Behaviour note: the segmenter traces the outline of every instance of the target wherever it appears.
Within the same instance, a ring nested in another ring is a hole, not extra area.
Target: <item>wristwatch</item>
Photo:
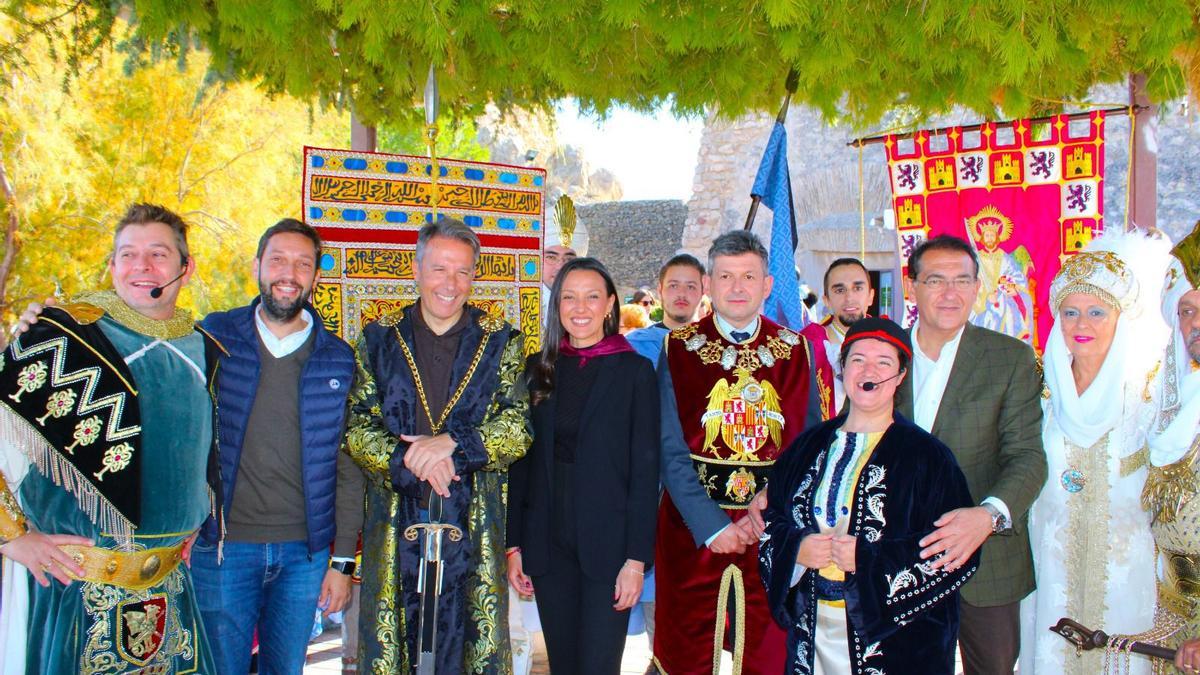
[[[337,561],[331,560],[329,566],[332,569],[342,574],[349,576],[353,574],[356,568],[356,564],[353,560]]]
[[[990,514],[992,522],[992,534],[997,534],[1009,528],[1008,518],[992,503],[985,503],[981,505]]]

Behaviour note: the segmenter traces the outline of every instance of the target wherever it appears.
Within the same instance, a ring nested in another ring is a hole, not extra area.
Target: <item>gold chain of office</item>
[[[481,360],[488,342],[492,333],[485,331],[467,372],[455,391],[444,407],[439,418],[435,423],[431,410],[428,403],[422,380],[411,351],[397,328],[396,336],[406,361],[412,373],[419,401],[431,426],[431,435],[439,434],[448,417],[469,384],[477,367]]]

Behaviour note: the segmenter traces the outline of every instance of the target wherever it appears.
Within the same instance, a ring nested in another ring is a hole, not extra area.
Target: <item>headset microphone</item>
[[[177,282],[187,273],[187,268],[172,280],[160,286],[151,289],[150,294],[151,298],[157,299],[161,297],[165,288]]]
[[[881,384],[900,376],[904,371],[902,370],[895,375],[894,375],[878,382],[866,382],[862,383],[861,388],[865,391],[869,392],[874,390]]]

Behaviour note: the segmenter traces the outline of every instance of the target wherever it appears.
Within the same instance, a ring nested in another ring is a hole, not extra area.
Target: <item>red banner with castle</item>
[[[1022,339],[1041,352],[1054,320],[1049,305],[1049,285],[1067,256],[1076,253],[1103,230],[1104,113],[1099,111],[1074,119],[1064,114],[1046,119],[988,123],[975,128],[958,127],[885,138],[903,274],[907,275],[906,260],[914,247],[929,237],[947,233],[970,241],[979,253],[982,285],[972,311],[972,322]],[[916,317],[916,307],[906,298],[905,323],[910,326]]]

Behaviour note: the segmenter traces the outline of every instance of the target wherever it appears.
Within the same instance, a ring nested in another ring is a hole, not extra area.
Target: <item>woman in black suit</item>
[[[510,467],[507,540],[508,580],[522,595],[534,594],[544,630],[551,670],[557,675],[580,673],[618,674],[631,609],[641,593],[645,569],[652,564],[658,493],[659,397],[652,363],[637,354],[618,331],[619,309],[615,287],[604,265],[592,258],[577,258],[562,267],[552,288],[543,349],[528,360],[526,374],[531,396],[534,440],[528,455]]]

